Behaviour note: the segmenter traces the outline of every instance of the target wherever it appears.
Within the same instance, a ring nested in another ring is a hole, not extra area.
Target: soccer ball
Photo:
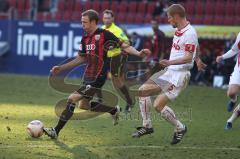
[[[27,127],[27,132],[29,135],[30,136],[34,138],[38,138],[42,136],[43,134],[43,126],[44,126],[42,122],[38,120],[34,120],[30,122]]]

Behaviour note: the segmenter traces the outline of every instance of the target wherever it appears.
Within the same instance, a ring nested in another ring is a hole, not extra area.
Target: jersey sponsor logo
[[[195,50],[195,45],[193,44],[185,44],[185,51],[187,51],[191,53],[193,53]]]
[[[179,40],[178,39],[177,43],[173,43],[172,47],[176,50],[180,50],[180,46],[178,44]]]
[[[91,51],[96,49],[96,48],[95,44],[89,44],[87,45],[86,46],[86,51]]]

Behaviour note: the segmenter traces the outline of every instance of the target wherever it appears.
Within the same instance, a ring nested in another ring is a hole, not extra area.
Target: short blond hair
[[[178,15],[182,18],[185,18],[186,16],[186,12],[184,7],[180,4],[172,4],[172,5],[168,7],[167,12],[168,14],[172,16],[177,15]]]

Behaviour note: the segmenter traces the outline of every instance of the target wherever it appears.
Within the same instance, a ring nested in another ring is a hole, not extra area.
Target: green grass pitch
[[[54,112],[54,106],[56,102],[68,96],[68,94],[59,93],[49,87],[47,77],[19,76],[15,75],[1,74],[0,77],[0,159],[17,159],[54,158],[67,159],[65,158],[84,159],[140,159],[144,158],[151,159],[188,159],[215,159],[213,158],[235,159],[239,158],[240,152],[240,144],[239,139],[240,129],[239,121],[235,122],[232,130],[228,131],[224,130],[225,121],[231,114],[226,111],[226,107],[227,99],[225,90],[203,87],[199,87],[189,86],[178,99],[170,104],[180,118],[188,127],[188,132],[181,143],[171,147],[170,142],[172,137],[173,127],[160,118],[153,110],[153,122],[155,133],[151,135],[136,139],[131,138],[131,134],[135,129],[135,127],[141,125],[141,121],[138,115],[139,109],[138,105],[136,105],[130,117],[122,114],[119,125],[115,126],[112,125],[110,116],[106,114],[87,120],[70,121],[62,131],[58,140],[52,140],[43,135],[40,139],[34,139],[27,136],[26,127],[31,120],[38,119],[42,121],[45,126],[53,126],[57,123],[57,118]],[[106,84],[104,88],[112,90],[110,84]],[[123,102],[121,99],[120,104],[123,108]]]

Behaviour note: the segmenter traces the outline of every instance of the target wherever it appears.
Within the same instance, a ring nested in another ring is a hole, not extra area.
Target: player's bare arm
[[[143,49],[140,51],[137,50],[133,47],[126,43],[122,43],[121,47],[124,51],[128,53],[136,56],[143,57],[147,56],[151,54],[151,51],[148,49]]]
[[[223,60],[230,58],[237,54],[239,52],[236,50],[230,49],[228,52],[223,55],[219,56],[217,56],[216,61],[218,63],[219,63]]]
[[[195,61],[197,65],[198,71],[204,71],[207,66],[201,59],[200,56],[201,51],[200,53],[200,49],[199,45],[198,45],[196,53]]]
[[[201,57],[200,59],[199,57],[195,59],[197,65],[198,71],[204,71],[207,66],[201,59]]]
[[[193,55],[192,53],[188,52],[187,51],[184,57],[173,60],[168,60],[164,59],[160,61],[160,65],[164,66],[165,67],[172,65],[177,65],[189,63],[192,61]]]
[[[56,75],[65,70],[67,70],[75,67],[83,63],[85,63],[85,57],[81,56],[77,55],[79,56],[76,56],[76,58],[69,62],[65,64],[58,66],[53,66],[51,70],[49,71],[54,75]]]

